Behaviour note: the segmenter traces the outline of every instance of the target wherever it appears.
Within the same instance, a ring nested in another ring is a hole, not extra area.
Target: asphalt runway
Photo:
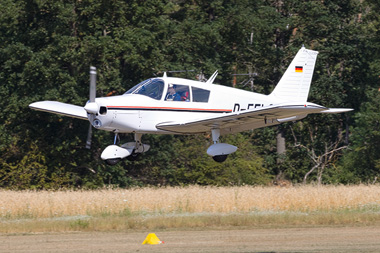
[[[225,229],[203,230],[198,231],[192,230],[129,232],[83,232],[27,234],[19,235],[0,234],[0,252],[182,252],[302,252],[380,252],[380,227],[361,227],[324,227],[302,228],[282,228],[276,229],[260,228],[256,229],[252,228],[241,229],[237,228]],[[164,244],[152,245],[141,245],[148,233],[155,233]]]

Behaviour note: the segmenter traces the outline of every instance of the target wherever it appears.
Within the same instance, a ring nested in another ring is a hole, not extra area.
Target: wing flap
[[[312,113],[319,113],[328,110],[328,108],[311,103],[307,103],[305,104],[285,104],[260,108],[238,112],[229,113],[217,116],[202,118],[195,120],[177,122],[179,121],[164,122],[157,125],[156,127],[161,130],[170,131],[176,133],[200,133],[209,131],[217,128],[223,130],[224,133],[231,133],[250,129],[254,129],[266,126],[276,125],[286,121],[301,119]]]
[[[54,101],[39,101],[41,102],[36,102],[29,105],[30,109],[41,111],[48,112],[61,115],[77,118],[79,119],[88,120],[87,116],[87,112],[85,111],[83,107],[75,105],[60,102]]]

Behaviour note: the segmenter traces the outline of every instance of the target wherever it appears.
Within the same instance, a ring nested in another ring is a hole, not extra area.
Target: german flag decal
[[[303,71],[303,67],[301,66],[295,66],[295,72],[301,72],[302,74]]]

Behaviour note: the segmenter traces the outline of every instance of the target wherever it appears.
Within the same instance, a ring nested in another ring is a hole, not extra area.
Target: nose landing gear
[[[101,157],[102,159],[106,161],[106,163],[110,165],[114,165],[121,161],[122,159],[126,158],[131,161],[132,161],[136,160],[139,155],[149,150],[150,146],[146,144],[143,144],[141,141],[142,134],[134,133],[135,142],[129,142],[124,144],[120,146],[116,145],[117,144],[119,139],[118,132],[115,132],[114,144],[109,146],[102,152]]]

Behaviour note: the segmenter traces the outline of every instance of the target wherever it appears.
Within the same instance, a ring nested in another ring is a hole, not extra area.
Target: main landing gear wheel
[[[211,157],[215,160],[214,161],[221,163],[224,162],[227,158],[228,155],[218,155]]]
[[[221,163],[225,161],[226,160],[228,155],[235,152],[238,148],[234,146],[229,144],[223,143],[219,143],[220,129],[212,129],[211,133],[214,144],[210,146],[207,150],[207,154],[212,157],[214,161]]]
[[[122,160],[119,158],[116,158],[112,159],[108,159],[104,161],[109,165],[115,165]]]

